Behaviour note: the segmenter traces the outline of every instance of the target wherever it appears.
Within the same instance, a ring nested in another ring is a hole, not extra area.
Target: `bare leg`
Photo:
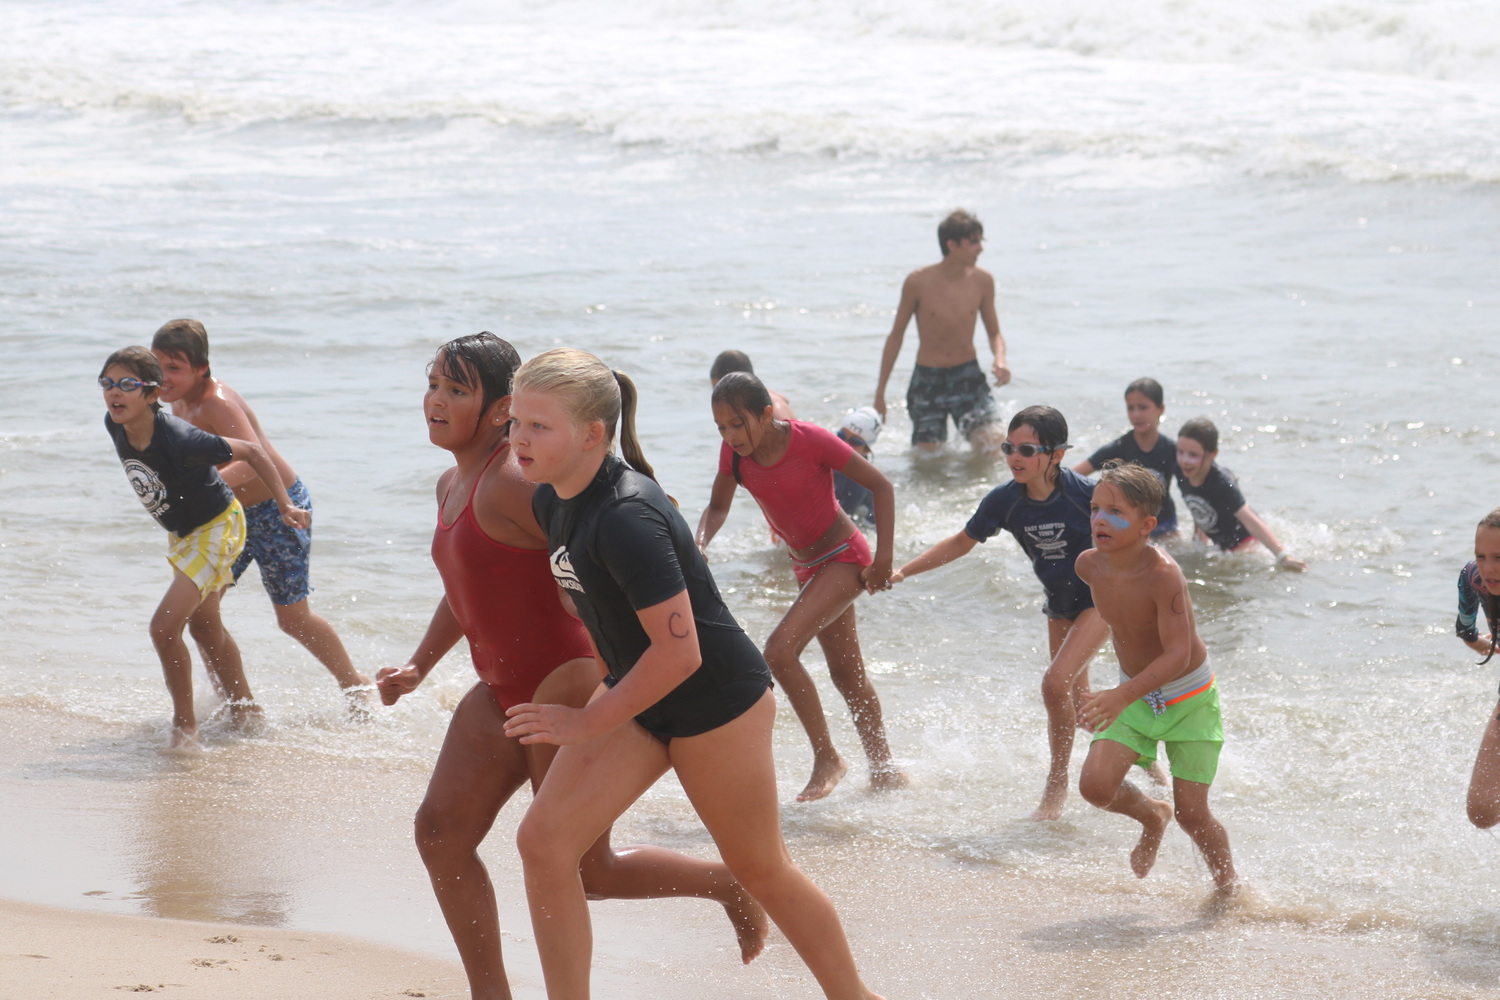
[[[827,796],[847,772],[848,766],[833,746],[828,726],[815,685],[800,661],[800,655],[812,638],[841,616],[861,591],[860,568],[850,563],[830,563],[809,580],[767,641],[765,656],[774,678],[788,699],[810,739],[814,754],[813,774],[796,800],[810,801]]]
[[[510,1000],[511,995],[503,963],[497,907],[492,883],[477,851],[503,805],[530,777],[526,757],[520,744],[503,736],[504,714],[489,688],[481,683],[470,690],[455,711],[426,792],[415,819],[416,842],[436,896],[463,963],[473,1000]]]
[[[224,591],[220,590],[204,597],[188,620],[188,628],[204,657],[206,668],[229,707],[231,723],[237,729],[262,718],[261,708],[255,704],[243,667],[241,655],[237,645],[223,624],[220,612],[220,605]]]
[[[1173,785],[1176,817],[1179,824],[1190,837],[1201,852],[1209,868],[1217,888],[1226,889],[1234,884],[1236,879],[1227,832],[1210,810],[1208,804],[1209,785],[1174,777]]]
[[[1492,712],[1476,756],[1467,795],[1467,809],[1470,822],[1480,829],[1490,829],[1500,822],[1500,704]]]
[[[339,636],[328,621],[310,610],[308,603],[305,599],[290,605],[273,605],[278,624],[282,631],[297,641],[325,666],[334,677],[341,688],[368,687],[373,681],[355,668]]]
[[[857,634],[855,606],[851,603],[844,613],[816,635],[825,656],[833,682],[848,706],[870,766],[871,787],[876,790],[903,788],[909,784],[909,778],[893,762],[885,730],[879,698],[866,672]]]
[[[721,860],[701,860],[655,846],[637,846],[613,849],[607,829],[581,857],[580,873],[586,895],[589,899],[694,897],[714,900],[723,906],[735,930],[743,961],[749,963],[763,950],[769,927],[763,908],[746,894]],[[535,697],[538,702],[584,706],[600,686],[597,663],[590,658],[571,661],[557,668],[538,688]],[[522,747],[532,774],[533,788],[539,788],[559,748],[546,743]]]
[[[592,947],[591,923],[579,867],[583,855],[633,801],[661,776],[668,764],[666,747],[634,722],[628,722],[592,740],[560,748],[517,833],[517,845],[523,861],[528,902],[548,995],[551,1000],[585,1000],[589,996]]]
[[[170,745],[175,748],[197,743],[197,726],[192,690],[192,664],[190,652],[182,636],[185,625],[201,599],[196,584],[182,572],[174,568],[172,581],[151,619],[149,633],[161,663],[167,688],[173,703],[173,732]]]
[[[1094,806],[1134,818],[1143,828],[1140,839],[1130,855],[1131,868],[1137,877],[1144,878],[1153,867],[1164,834],[1172,819],[1173,811],[1170,804],[1147,796],[1124,778],[1139,756],[1133,749],[1108,739],[1092,742],[1080,780],[1080,794]]]
[[[829,1000],[880,1000],[863,985],[836,910],[828,897],[795,866],[782,842],[770,736],[775,714],[774,697],[769,691],[758,704],[731,722],[700,736],[673,740],[667,751],[683,787],[725,859],[747,890],[761,903],[807,965]]]
[[[978,425],[970,432],[969,439],[970,444],[974,451],[997,460],[1001,458],[1000,444],[1007,437],[1001,423],[987,423]]]
[[[1069,785],[1069,770],[1079,703],[1088,691],[1087,665],[1108,636],[1108,627],[1094,608],[1088,608],[1073,620],[1048,618],[1051,661],[1042,681],[1042,697],[1048,715],[1049,769],[1042,799],[1031,818],[1041,820],[1055,820],[1061,816]]]

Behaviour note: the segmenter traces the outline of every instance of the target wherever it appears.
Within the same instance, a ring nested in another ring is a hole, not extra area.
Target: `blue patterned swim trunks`
[[[232,568],[236,583],[252,561],[259,565],[262,582],[273,603],[279,606],[288,606],[304,600],[310,595],[309,570],[311,538],[310,531],[290,527],[284,523],[275,500],[271,498],[246,509],[247,537],[244,549]],[[312,505],[308,492],[299,477],[286,491],[296,506],[311,511]]]

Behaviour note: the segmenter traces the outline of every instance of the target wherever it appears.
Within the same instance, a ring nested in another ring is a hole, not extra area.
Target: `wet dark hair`
[[[99,377],[103,377],[111,367],[118,366],[130,371],[133,376],[144,382],[156,383],[158,387],[142,388],[141,391],[148,399],[153,410],[158,412],[162,407],[154,397],[159,393],[159,385],[163,377],[160,363],[151,350],[142,346],[131,346],[114,351],[106,360],[100,370]]]
[[[1132,393],[1141,393],[1159,408],[1164,408],[1164,394],[1161,384],[1154,379],[1148,377],[1144,377],[1135,380],[1127,386],[1124,395],[1128,397]]]
[[[442,375],[472,391],[478,389],[482,394],[482,407],[486,409],[495,401],[511,394],[511,386],[514,374],[521,364],[519,354],[511,344],[488,331],[456,338],[443,345],[436,353],[427,370],[430,376],[441,360],[443,364]]]
[[[175,319],[161,326],[153,337],[151,349],[186,359],[193,368],[206,368],[205,375],[212,375],[209,366],[209,349],[208,336],[202,323],[193,319]]]
[[[1140,465],[1116,458],[1105,463],[1103,471],[1098,478],[1099,486],[1107,483],[1119,489],[1127,503],[1151,517],[1158,517],[1166,495],[1166,487],[1152,471]]]
[[[1197,442],[1202,445],[1206,453],[1214,453],[1218,451],[1219,443],[1219,433],[1212,421],[1205,417],[1198,417],[1190,420],[1183,425],[1178,433],[1178,437],[1186,437]]]
[[[750,359],[744,352],[732,349],[723,351],[715,358],[710,371],[710,380],[716,383],[726,375],[735,372],[741,372],[753,374],[753,367]]]
[[[1024,408],[1013,416],[1008,426],[1008,432],[1013,432],[1024,425],[1032,428],[1040,444],[1048,449],[1049,454],[1067,446],[1068,426],[1062,414],[1054,408],[1046,405],[1035,405]],[[1049,470],[1049,482],[1055,482],[1061,463],[1052,466]]]
[[[960,242],[966,239],[983,237],[983,226],[975,216],[962,209],[955,209],[938,226],[937,234],[942,254],[945,258],[949,252],[949,241]]]
[[[711,404],[722,404],[743,415],[759,417],[772,403],[769,391],[757,377],[747,372],[730,372],[721,378],[715,386],[711,395]]]

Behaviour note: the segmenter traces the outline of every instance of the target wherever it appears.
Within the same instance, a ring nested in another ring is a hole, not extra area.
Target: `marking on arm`
[[[669,617],[668,626],[670,634],[676,638],[685,638],[690,634],[686,626],[681,626],[679,621],[683,616],[678,612],[673,612]],[[680,626],[684,630],[680,632],[677,630]]]

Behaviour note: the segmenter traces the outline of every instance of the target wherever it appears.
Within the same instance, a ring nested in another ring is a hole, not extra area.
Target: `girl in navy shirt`
[[[1007,440],[1000,446],[1014,479],[990,491],[962,531],[938,543],[893,573],[892,583],[954,561],[1002,530],[1012,533],[1032,562],[1033,569],[1044,589],[1051,661],[1043,679],[1042,692],[1047,714],[1051,763],[1041,802],[1032,815],[1036,819],[1059,819],[1067,793],[1069,764],[1079,709],[1089,694],[1087,665],[1109,633],[1093,605],[1092,594],[1074,571],[1078,554],[1092,546],[1089,509],[1094,483],[1061,464],[1067,449],[1068,427],[1063,415],[1050,406],[1031,406],[1017,413],[1009,424]]]

